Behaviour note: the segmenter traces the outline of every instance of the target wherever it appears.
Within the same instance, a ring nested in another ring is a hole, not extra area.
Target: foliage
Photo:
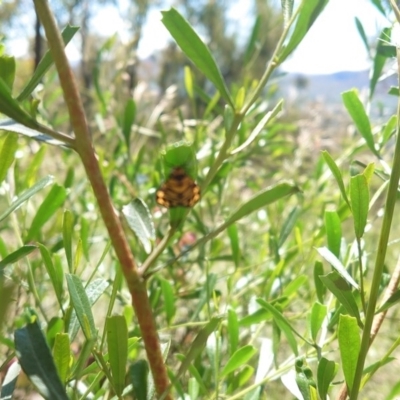
[[[114,45],[113,37],[98,50],[93,72],[94,86],[88,114],[96,117],[89,123],[97,156],[82,146],[85,137],[79,115],[65,111],[62,93],[49,66],[54,60],[64,92],[71,93],[60,67],[62,44],[54,45],[52,35],[48,35],[52,51],[17,95],[15,59],[0,54],[0,184],[0,315],[3,383],[1,398],[17,393],[22,369],[37,390],[46,398],[130,398],[141,399],[160,398],[167,386],[159,378],[167,365],[171,398],[210,399],[264,399],[292,395],[299,399],[358,398],[360,389],[367,391],[383,372],[387,400],[398,395],[398,378],[389,371],[400,339],[381,333],[378,347],[374,342],[387,311],[396,317],[399,279],[396,244],[388,246],[399,184],[400,156],[398,137],[398,115],[391,116],[386,123],[374,123],[369,116],[370,103],[385,65],[395,51],[378,46],[373,61],[369,96],[366,102],[354,89],[343,93],[343,101],[356,133],[336,155],[324,150],[319,157],[295,160],[300,142],[292,125],[284,119],[284,103],[265,88],[273,72],[296,49],[328,1],[305,0],[292,11],[292,2],[284,1],[284,27],[261,78],[248,67],[259,55],[258,46],[264,39],[256,21],[247,46],[241,78],[232,82],[225,77],[211,50],[176,9],[163,12],[163,23],[197,72],[188,66],[182,73],[187,99],[183,107],[175,108],[167,91],[160,99],[148,92],[127,97],[114,91],[122,72],[116,71],[113,82],[105,82],[103,58]],[[155,203],[155,192],[177,167],[186,174],[184,182],[196,181],[203,198],[192,208],[178,207],[165,210]],[[121,257],[123,244],[127,237],[132,259]],[[213,89],[205,92],[197,83],[198,73]],[[76,105],[65,95],[69,110]],[[114,208],[106,209],[109,194]],[[125,235],[116,227],[121,219]],[[101,193],[102,177],[108,190]],[[75,135],[68,134],[70,123]]]

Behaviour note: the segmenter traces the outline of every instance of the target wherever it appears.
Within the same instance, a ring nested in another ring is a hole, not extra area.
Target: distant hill
[[[368,95],[369,79],[369,71],[344,71],[332,74],[320,75],[287,74],[278,78],[282,93],[290,101],[294,101],[298,102],[299,100],[307,102],[319,101],[331,104],[335,104],[342,103],[341,93],[356,87],[359,91],[361,96],[364,97]],[[376,88],[374,103],[380,102],[384,102],[385,106],[389,108],[396,107],[397,101],[396,96],[388,95],[387,93],[391,86],[397,86],[397,76],[394,74],[379,82]]]

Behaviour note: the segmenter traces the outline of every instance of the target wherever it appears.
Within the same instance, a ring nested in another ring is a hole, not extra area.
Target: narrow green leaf
[[[46,340],[49,345],[49,346],[52,350],[54,347],[55,340],[57,335],[61,333],[64,333],[65,327],[64,321],[62,318],[58,317],[53,317],[49,322],[46,329]]]
[[[277,60],[278,64],[282,64],[282,63],[297,47],[303,39],[313,24],[328,2],[328,0],[303,0],[301,3],[299,13],[296,19],[294,29],[291,31],[287,45],[282,48]]]
[[[0,261],[0,274],[1,276],[1,272],[7,265],[12,264],[25,257],[33,251],[37,249],[37,245],[24,245],[15,251],[11,253],[6,257]]]
[[[73,225],[73,216],[70,210],[66,210],[64,211],[63,220],[63,243],[64,249],[66,256],[69,271],[71,272],[74,270],[73,267],[72,243]]]
[[[283,222],[281,230],[279,236],[278,240],[278,244],[279,248],[283,245],[288,237],[292,231],[297,221],[297,219],[301,211],[299,207],[295,206],[290,212],[288,217]]]
[[[392,307],[400,301],[400,291],[398,288],[382,305],[376,312],[377,314],[385,311]]]
[[[15,153],[18,147],[18,135],[11,132],[7,133],[7,134],[0,151],[0,185],[6,177],[8,170],[14,161],[15,157]]]
[[[59,304],[62,308],[63,290],[63,272],[61,263],[56,263],[54,264],[49,250],[43,245],[39,243],[38,245],[46,270],[49,275],[51,281]]]
[[[50,191],[42,203],[37,211],[27,235],[26,240],[27,242],[31,240],[36,237],[42,227],[53,215],[61,206],[64,202],[67,196],[67,190],[63,187],[56,184],[52,186]]]
[[[200,386],[196,379],[194,378],[190,378],[188,384],[188,389],[190,400],[197,400],[200,390]]]
[[[170,325],[174,317],[176,312],[175,301],[174,291],[171,284],[166,280],[162,278],[159,278],[159,279],[161,286],[161,290],[163,295],[164,301],[164,308],[166,315],[168,325]]]
[[[63,400],[68,400],[68,397],[58,375],[56,367],[49,348],[37,322],[35,322],[15,331],[15,345],[21,367],[34,384],[38,390],[46,399]]]
[[[363,26],[361,22],[358,17],[355,17],[355,23],[359,34],[362,40],[367,51],[367,54],[371,55],[371,50],[368,41],[368,39]]]
[[[250,61],[254,54],[257,46],[257,42],[259,41],[260,37],[261,19],[260,15],[257,15],[255,22],[252,29],[251,34],[244,53],[243,61],[244,65],[247,65]]]
[[[324,214],[324,220],[327,238],[328,248],[336,257],[340,257],[340,251],[342,235],[341,222],[339,217],[336,211],[330,211],[326,210]]]
[[[40,126],[27,112],[22,109],[18,103],[12,96],[6,83],[0,77],[0,112],[17,122],[32,129],[36,129]]]
[[[90,281],[90,283],[86,288],[86,295],[89,302],[90,307],[93,306],[108,287],[110,283],[104,279],[100,278]],[[74,311],[71,316],[70,324],[69,325],[68,330],[71,340],[75,338],[80,326],[80,322],[77,317],[77,313]],[[76,277],[73,279],[77,279]]]
[[[356,369],[361,342],[360,340],[359,327],[356,319],[347,315],[340,315],[339,319],[338,334],[338,339],[343,371],[346,383],[351,392],[353,386],[353,382]]]
[[[310,330],[311,336],[314,342],[316,342],[317,336],[320,329],[327,314],[327,306],[318,302],[315,302],[312,307],[310,317]]]
[[[176,9],[172,8],[168,11],[162,11],[162,21],[181,49],[186,55],[195,65],[216,87],[220,92],[223,98],[233,107],[233,102],[231,98],[221,73],[214,59],[209,50],[186,20],[182,17]]]
[[[227,322],[227,329],[229,348],[229,353],[231,357],[233,354],[237,349],[239,342],[239,325],[236,311],[232,309],[228,309]]]
[[[110,366],[113,380],[113,386],[117,395],[121,397],[125,384],[126,368],[128,356],[128,330],[125,318],[121,315],[116,315],[107,318],[106,326],[107,328],[107,340]]]
[[[147,254],[151,253],[152,243],[155,239],[155,231],[152,219],[151,214],[146,204],[140,199],[136,198],[127,205],[122,208],[122,212],[126,219],[129,226],[134,232],[142,244]]]
[[[293,352],[295,356],[298,356],[298,352],[297,343],[293,333],[294,330],[290,324],[280,311],[279,311],[272,305],[262,299],[257,299],[257,302],[264,308],[271,313],[275,321],[278,326],[284,333]]]
[[[67,333],[58,333],[55,337],[53,352],[54,360],[61,382],[65,385],[66,382],[69,375],[70,365],[71,360],[70,347],[69,337]]]
[[[135,399],[140,400],[147,400],[148,387],[148,383],[147,376],[148,378],[149,368],[146,360],[139,360],[130,366],[129,371],[129,375],[134,388]]]
[[[372,99],[378,82],[382,74],[385,65],[388,58],[396,57],[396,52],[395,47],[391,43],[391,27],[385,27],[382,31],[377,41],[377,47],[375,52],[375,56],[373,60],[372,75],[369,80],[370,82],[370,89],[369,98]]]
[[[248,362],[254,355],[258,351],[251,345],[247,345],[242,347],[235,352],[230,358],[227,362],[225,366],[222,370],[220,376],[222,378],[226,376]]]
[[[236,268],[238,268],[240,264],[240,254],[239,239],[238,232],[236,224],[231,224],[227,229],[228,236],[229,236],[232,255],[235,265]]]
[[[0,215],[0,223],[4,219],[8,217],[11,213],[17,209],[24,203],[28,200],[35,194],[53,182],[54,178],[50,175],[48,175],[42,179],[38,182],[37,182],[31,187],[20,194],[17,199],[13,201],[9,207]]]
[[[395,132],[397,124],[397,117],[396,115],[392,115],[386,123],[383,128],[382,133],[381,147],[382,147],[387,144],[388,140],[395,134]]]
[[[189,66],[185,66],[184,69],[184,80],[185,88],[189,98],[192,100],[194,99],[194,92],[193,75],[191,70]]]
[[[69,143],[55,139],[48,135],[42,133],[41,131],[43,127],[32,119],[24,120],[19,121],[20,118],[16,117],[16,121],[13,119],[8,119],[0,120],[0,131],[13,132],[27,137],[32,139],[50,144],[56,146],[71,147]],[[0,103],[1,105],[1,98]]]
[[[96,337],[97,333],[95,327],[90,303],[84,288],[80,279],[78,276],[71,274],[66,274],[66,278],[71,301],[83,332],[86,338],[89,340]]]
[[[16,66],[15,57],[5,55],[1,55],[3,56],[0,56],[0,76],[3,80],[6,85],[8,86],[10,93],[12,92],[15,76]]]
[[[18,96],[16,100],[20,102],[27,99],[40,82],[46,73],[52,65],[54,61],[53,62],[52,56],[50,50],[47,51],[38,65],[34,73],[20,94]],[[65,45],[67,45],[72,38],[79,29],[79,27],[67,25],[63,30],[61,34]]]
[[[324,302],[324,297],[326,292],[326,288],[323,284],[319,277],[320,276],[324,274],[324,271],[322,262],[318,261],[316,261],[314,265],[313,274],[314,282],[316,290],[317,297],[319,302],[323,304]]]
[[[318,392],[321,400],[328,400],[328,394],[330,385],[334,378],[336,374],[337,370],[337,366],[334,362],[322,357],[319,361],[318,365],[317,374],[317,382]]]
[[[176,375],[176,379],[177,379],[184,374],[194,360],[200,355],[204,348],[206,344],[208,338],[218,327],[221,321],[221,317],[214,317],[200,330],[193,342],[183,361],[182,362]]]
[[[330,154],[326,151],[322,151],[322,155],[324,159],[336,180],[343,198],[350,208],[350,202],[347,196],[341,173],[338,167],[333,159]]]
[[[356,89],[353,89],[342,93],[342,99],[345,106],[357,129],[366,142],[369,149],[379,158],[380,158],[379,154],[375,148],[374,140],[371,127],[370,122],[364,107],[361,101],[358,96]]]
[[[367,180],[364,174],[362,174],[351,177],[350,184],[350,197],[352,209],[355,233],[357,238],[359,239],[363,236],[365,228],[367,221],[369,206],[369,189]]]
[[[346,311],[352,316],[356,318],[360,326],[362,327],[362,323],[360,317],[359,312],[356,301],[352,293],[350,285],[337,273],[334,271],[326,275],[319,277],[324,284],[338,300],[343,306]]]
[[[231,151],[231,155],[236,154],[243,150],[256,140],[258,136],[273,119],[278,114],[282,111],[283,107],[283,100],[280,100],[274,108],[274,109],[270,111],[264,116],[253,130],[248,137],[240,146],[235,149]],[[236,107],[239,109],[242,107]]]
[[[356,289],[358,290],[358,285],[348,272],[341,262],[328,248],[324,247],[321,247],[316,249],[321,256],[329,263],[330,263],[332,267],[336,269],[337,272],[350,284]]]
[[[263,190],[263,191],[253,197],[245,203],[240,206],[227,220],[224,225],[229,226],[229,225],[246,216],[253,212],[258,210],[287,196],[298,193],[300,191],[298,187],[288,183],[284,182],[276,185]]]
[[[129,149],[130,143],[130,139],[132,127],[136,117],[136,104],[135,102],[132,98],[127,100],[124,111],[122,125],[122,131],[125,139],[125,143]]]

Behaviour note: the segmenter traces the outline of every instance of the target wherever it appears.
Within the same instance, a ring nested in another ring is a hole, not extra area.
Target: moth
[[[168,178],[156,192],[156,201],[158,204],[167,208],[171,208],[180,206],[183,207],[193,207],[199,200],[201,195],[200,192],[200,188],[197,184],[186,172],[183,167],[175,167],[172,171]]]

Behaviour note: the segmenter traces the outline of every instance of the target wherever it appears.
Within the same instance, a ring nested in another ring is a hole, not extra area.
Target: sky
[[[315,23],[293,55],[282,65],[282,69],[288,72],[296,72],[306,74],[328,74],[341,71],[355,71],[369,69],[370,65],[364,45],[357,31],[354,19],[356,15],[361,21],[368,37],[373,39],[377,37],[382,28],[391,25],[368,0],[330,0],[322,14]],[[165,47],[170,39],[169,33],[162,24],[160,10],[152,10],[148,16],[148,21],[144,29],[139,49],[139,57],[145,58]],[[124,23],[116,10],[107,6],[103,11],[93,22],[94,26],[100,26],[103,36],[109,36],[118,31],[123,40]],[[230,17],[237,22],[233,25],[240,32],[249,32],[253,22],[249,15],[248,6],[251,2],[247,0],[237,0],[230,12]],[[21,41],[10,46],[11,53],[16,56],[26,53],[26,44]],[[70,44],[67,48],[67,53],[72,61],[76,59],[80,53]]]

